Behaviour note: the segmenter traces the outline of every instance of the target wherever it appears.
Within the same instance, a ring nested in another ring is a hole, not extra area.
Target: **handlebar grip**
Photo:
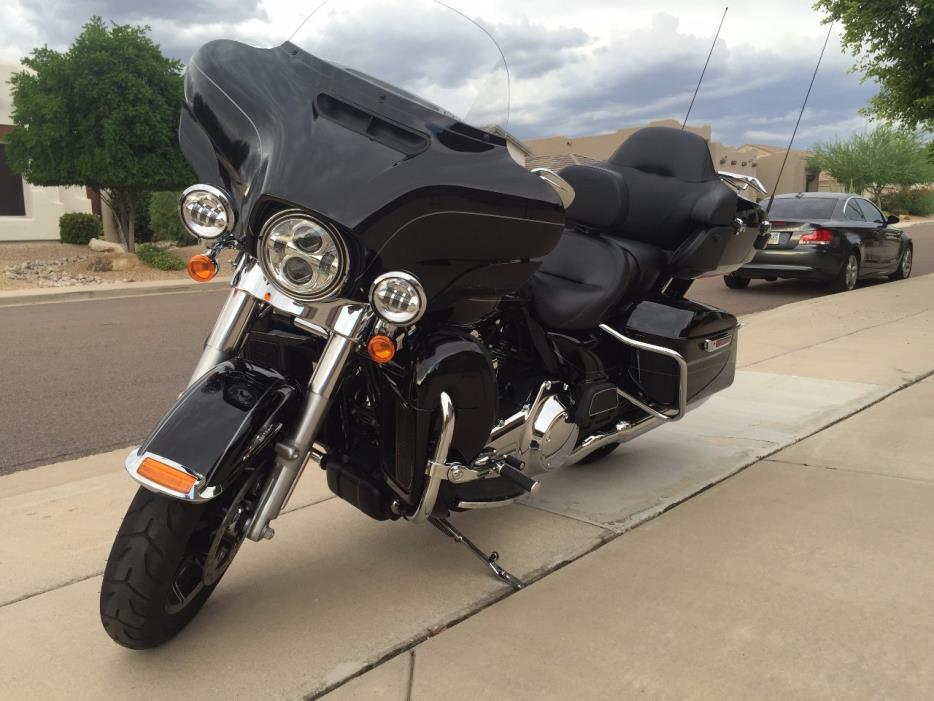
[[[499,471],[500,476],[509,480],[527,492],[534,494],[538,491],[541,485],[539,481],[530,478],[514,467],[507,462],[503,464]]]

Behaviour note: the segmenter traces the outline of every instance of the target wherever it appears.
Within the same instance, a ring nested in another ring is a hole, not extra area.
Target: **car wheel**
[[[913,261],[913,247],[908,244],[903,252],[898,264],[897,270],[888,277],[891,281],[907,279],[911,273]]]
[[[856,251],[851,251],[846,258],[839,272],[831,285],[833,292],[844,292],[854,289],[859,278],[860,266],[860,261],[859,256]]]
[[[747,288],[750,282],[750,278],[744,278],[731,275],[724,276],[724,281],[727,287],[731,289],[743,289]]]

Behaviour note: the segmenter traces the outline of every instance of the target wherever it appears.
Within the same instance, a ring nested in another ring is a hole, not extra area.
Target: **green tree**
[[[8,154],[11,166],[29,182],[41,186],[91,185],[100,189],[103,198],[113,210],[117,227],[129,251],[134,251],[136,214],[142,191],[177,189],[193,178],[179,150],[176,135],[178,115],[183,96],[182,63],[163,56],[158,46],[147,36],[149,27],[107,24],[99,17],[92,17],[67,52],[57,52],[45,46],[34,50],[22,63],[28,69],[11,76],[14,127],[8,135]]]
[[[920,126],[927,129],[934,128],[934,3],[930,0],[817,0],[814,8],[828,12],[827,21],[838,21],[844,25],[843,46],[857,57],[856,68],[879,83],[879,93],[871,100],[868,111],[884,119],[897,122],[911,129]]]
[[[847,139],[815,145],[813,156],[809,160],[811,166],[828,172],[852,192],[870,191],[877,204],[881,204],[881,196],[884,189],[894,186],[905,188],[920,183],[930,182],[934,177],[934,169],[928,157],[928,147],[920,134],[895,129],[889,126],[880,126],[870,131],[854,134]]]

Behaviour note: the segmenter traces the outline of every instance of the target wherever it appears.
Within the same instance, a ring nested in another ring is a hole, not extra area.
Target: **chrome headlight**
[[[426,294],[419,280],[408,273],[397,271],[382,274],[376,278],[371,286],[369,296],[371,304],[375,312],[385,321],[394,325],[407,325],[415,323],[425,312],[427,305]]]
[[[185,189],[180,199],[180,216],[183,224],[191,233],[200,238],[209,240],[217,238],[233,229],[235,222],[235,215],[228,195],[223,191],[210,185],[198,184]]]
[[[348,254],[344,242],[336,232],[299,210],[290,209],[280,212],[269,219],[262,230],[258,247],[259,259],[266,275],[287,294],[301,301],[319,301],[327,298],[338,292],[346,280],[348,272]]]

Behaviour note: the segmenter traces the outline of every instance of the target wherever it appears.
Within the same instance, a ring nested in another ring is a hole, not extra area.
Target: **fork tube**
[[[289,439],[276,445],[277,458],[272,477],[265,488],[255,515],[250,524],[247,535],[252,541],[271,536],[272,532],[267,523],[276,518],[301,474],[345,365],[361,332],[371,315],[367,306],[349,305],[341,310],[328,340],[311,376],[302,412]]]
[[[239,289],[232,289],[220,313],[210,334],[206,340],[202,354],[188,384],[190,386],[212,368],[232,355],[240,345],[252,319],[258,303],[252,296]]]

